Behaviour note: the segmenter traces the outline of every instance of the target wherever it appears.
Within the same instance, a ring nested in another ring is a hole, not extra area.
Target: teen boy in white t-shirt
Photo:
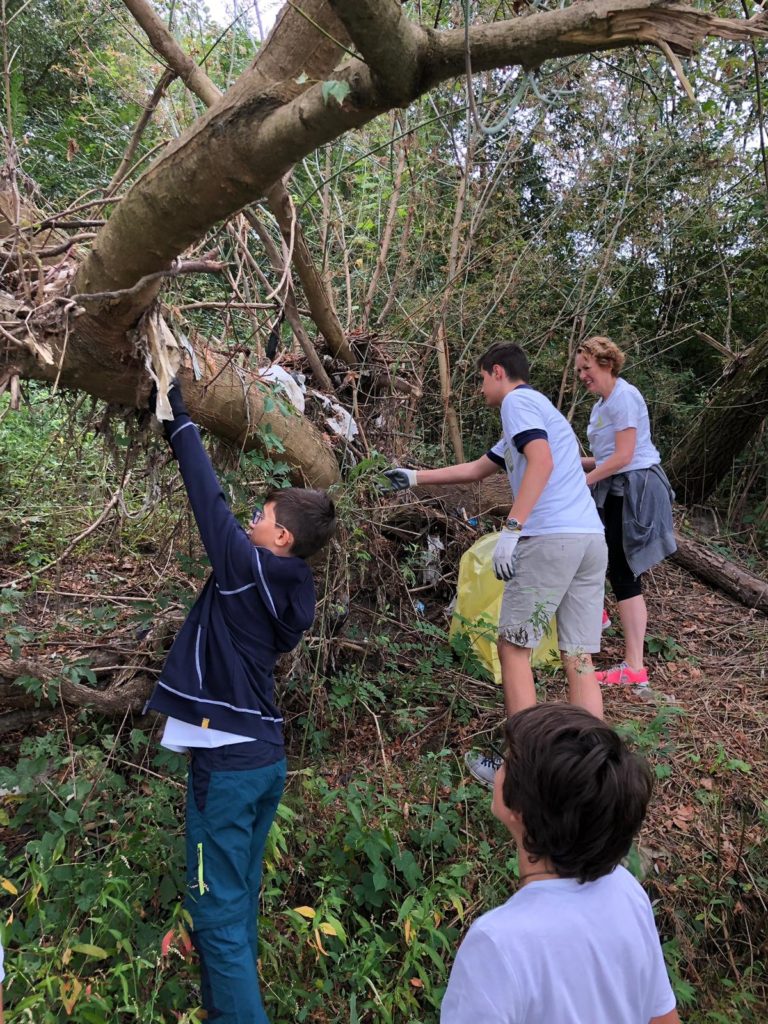
[[[680,1024],[649,900],[639,883],[620,864],[644,818],[653,781],[647,763],[629,751],[615,731],[584,710],[565,704],[549,704],[521,711],[507,722],[507,750],[502,767],[496,774],[492,811],[512,835],[517,846],[520,888],[507,903],[483,915],[472,925],[457,954],[442,1005],[440,1024]]]
[[[393,469],[386,473],[394,490],[422,484],[445,484],[478,481],[505,468],[515,498],[493,555],[494,573],[506,583],[500,613],[498,647],[506,709],[508,716],[537,702],[530,660],[553,615],[556,619],[560,651],[569,686],[569,700],[601,717],[603,701],[590,656],[600,650],[603,597],[607,552],[602,524],[584,478],[577,438],[566,419],[546,397],[529,386],[529,364],[524,351],[515,344],[494,344],[478,360],[481,393],[489,406],[500,409],[503,438],[487,454],[472,462],[431,470]],[[473,776],[490,787],[500,762],[496,755],[467,756],[466,763]]]

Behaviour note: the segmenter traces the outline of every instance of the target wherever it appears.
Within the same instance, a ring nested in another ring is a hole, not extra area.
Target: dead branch
[[[211,261],[211,257],[215,254],[215,250],[196,260],[174,260],[172,266],[167,270],[145,275],[131,287],[109,291],[76,294],[68,297],[68,301],[75,303],[101,303],[111,300],[124,298],[139,294],[148,284],[161,279],[175,278],[182,275],[194,273],[221,273],[226,269],[227,263]]]
[[[37,250],[37,256],[40,258],[46,258],[55,256],[69,251],[74,245],[94,238],[96,233],[81,233],[70,238],[59,245]]]
[[[676,533],[677,551],[671,558],[690,572],[735,598],[746,607],[755,609],[768,615],[768,581],[757,576],[746,568],[735,563],[693,538]]]
[[[144,132],[167,89],[177,76],[177,72],[169,68],[163,73],[156,86],[137,123],[126,151],[105,192],[105,197],[111,197],[129,173],[135,153]]]

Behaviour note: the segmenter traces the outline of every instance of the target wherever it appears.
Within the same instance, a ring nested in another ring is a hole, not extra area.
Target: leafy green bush
[[[333,787],[315,770],[299,771],[288,791],[271,834],[266,855],[261,932],[266,999],[275,1024],[306,1020],[437,1021],[438,1007],[465,915],[480,889],[483,902],[503,899],[516,863],[493,852],[486,830],[493,825],[480,789],[456,783],[456,762],[445,751],[419,759],[406,779],[394,768],[378,777],[363,773],[348,785]],[[8,955],[7,1001],[18,1019],[44,1024],[65,1020],[89,1024],[138,1020],[150,1024],[187,1019],[198,1001],[196,973],[185,961],[186,922],[179,900],[184,885],[183,800],[180,759],[152,746],[146,733],[134,729],[122,740],[97,721],[80,716],[69,742],[61,731],[26,741],[17,767],[0,770],[0,786],[14,794],[4,799],[3,820],[27,846],[3,853]]]

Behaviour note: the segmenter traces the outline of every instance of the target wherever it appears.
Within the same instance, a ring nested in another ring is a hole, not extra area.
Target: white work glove
[[[494,573],[497,579],[507,581],[512,579],[515,574],[516,549],[521,536],[520,531],[503,528],[493,552],[492,561]]]
[[[408,489],[415,486],[417,481],[417,471],[412,469],[402,468],[396,468],[384,471],[382,475],[389,481],[389,489],[393,491],[398,491]],[[382,490],[386,490],[386,486],[382,486]]]

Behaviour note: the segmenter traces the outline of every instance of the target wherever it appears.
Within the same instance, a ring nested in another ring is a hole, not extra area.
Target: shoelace
[[[490,745],[491,755],[483,755],[481,758],[481,764],[485,767],[489,767],[495,770],[499,767],[503,760],[503,754],[492,742]]]

